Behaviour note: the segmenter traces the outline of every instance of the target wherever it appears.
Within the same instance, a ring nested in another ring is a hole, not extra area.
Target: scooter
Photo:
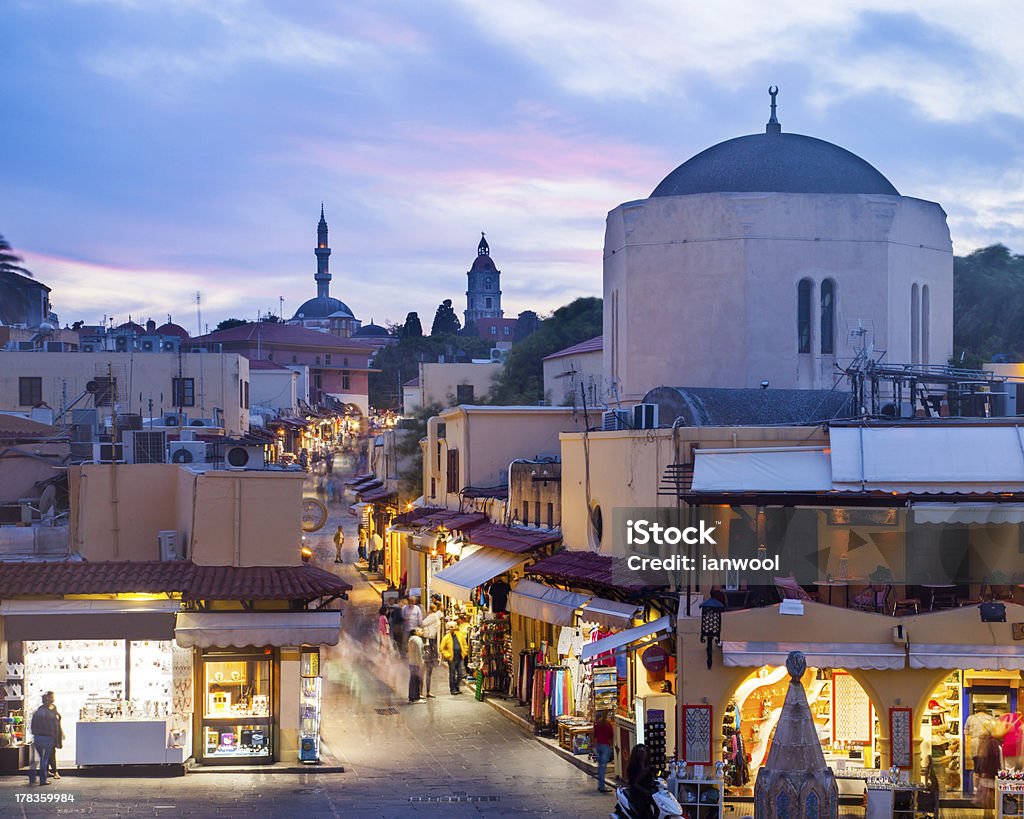
[[[655,819],[680,819],[683,815],[682,807],[676,798],[668,789],[665,780],[660,778],[655,780],[658,788],[652,795],[655,813]],[[613,812],[609,814],[609,819],[639,819],[639,815],[630,801],[627,787],[616,788],[616,806]]]

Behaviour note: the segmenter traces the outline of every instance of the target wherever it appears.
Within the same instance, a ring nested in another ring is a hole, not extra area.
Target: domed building
[[[390,332],[386,328],[376,324],[371,319],[371,323],[361,326],[351,337],[356,338],[387,339],[392,337]]]
[[[772,88],[771,115],[764,133],[733,138],[704,150],[669,173],[647,199],[624,203],[608,214],[604,252],[604,369],[616,401],[636,401],[654,386],[750,388],[768,383],[772,388],[827,389],[835,385],[838,370],[862,352],[890,363],[944,364],[952,352],[952,247],[945,214],[939,204],[901,195],[886,177],[864,159],[830,142],[781,130]]]
[[[489,254],[489,246],[482,232],[478,246],[477,255],[467,273],[467,308],[464,312],[464,324],[476,323],[484,319],[503,319],[503,311],[501,305],[500,272]]]
[[[171,316],[168,314],[168,321],[164,324],[156,328],[155,332],[159,335],[176,337],[180,339],[189,339],[190,335],[184,327],[171,321]]]
[[[331,252],[328,242],[328,227],[322,206],[320,219],[317,230],[317,246],[314,252],[317,259],[317,270],[315,277],[317,288],[317,296],[306,301],[297,310],[288,323],[323,332],[328,332],[341,337],[351,337],[360,326],[360,322],[345,303],[329,294],[330,284],[332,277],[329,271],[329,259]]]

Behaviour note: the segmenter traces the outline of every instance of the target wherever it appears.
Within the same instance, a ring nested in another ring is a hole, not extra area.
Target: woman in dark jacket
[[[653,804],[653,794],[656,789],[654,772],[650,764],[650,759],[647,747],[643,744],[637,744],[630,753],[627,769],[628,792],[630,803],[638,815],[647,819],[653,819],[654,815]]]

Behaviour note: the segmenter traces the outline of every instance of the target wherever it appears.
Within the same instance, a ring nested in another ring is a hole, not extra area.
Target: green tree
[[[474,321],[469,319],[459,333],[460,336],[472,338],[479,337],[479,333]]]
[[[965,257],[954,257],[954,355],[951,362],[954,366],[979,366],[992,360],[993,355],[1003,354],[1011,360],[1024,360],[1024,257],[1014,254],[1001,243],[972,252]]]
[[[399,334],[400,338],[417,338],[423,336],[422,326],[417,312],[408,312],[405,322]]]
[[[438,307],[433,322],[431,332],[431,336],[452,335],[457,334],[461,328],[461,324],[453,308],[451,299],[445,299]]]
[[[540,319],[536,312],[531,310],[527,310],[520,313],[517,318],[517,322],[515,327],[514,340],[516,342],[521,341],[534,332],[539,327]]]
[[[0,272],[5,272],[18,274],[30,277],[34,277],[32,273],[20,264],[23,261],[21,257],[13,253],[12,247],[4,237],[0,234]]]
[[[229,318],[224,320],[223,320],[216,325],[215,331],[225,330],[248,324],[249,322],[245,320],[237,318]]]
[[[543,358],[550,354],[601,334],[603,323],[602,299],[595,297],[578,298],[571,303],[556,310],[551,317],[541,321],[536,331],[512,347],[504,366],[489,397],[491,404],[535,404],[544,399],[543,382]]]

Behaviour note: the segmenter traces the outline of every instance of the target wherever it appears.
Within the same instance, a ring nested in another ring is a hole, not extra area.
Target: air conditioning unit
[[[122,435],[124,450],[127,462],[136,464],[149,463],[165,463],[167,456],[167,439],[166,432],[161,430],[125,430]]]
[[[35,350],[35,346],[34,342],[30,341],[18,341],[17,344],[17,351],[31,351]]]
[[[165,338],[161,343],[160,348],[162,352],[178,352],[179,348],[179,339],[169,339]]]
[[[158,534],[159,552],[161,561],[174,561],[183,559],[179,549],[179,539],[177,530],[159,530]]]
[[[93,461],[97,463],[114,463],[112,462],[125,463],[122,444],[105,443],[93,442]]]
[[[95,352],[95,345],[91,343],[83,343],[81,346],[81,351],[89,353]]]
[[[212,418],[196,418],[198,419],[193,419],[187,422],[187,425],[191,427],[217,427],[217,425]]]
[[[206,462],[206,442],[202,441],[179,441],[171,442],[168,448],[168,460],[171,463],[182,464],[202,464]]]
[[[265,465],[264,450],[259,446],[252,446],[234,445],[226,448],[224,456],[227,467],[238,469],[263,469]]]
[[[174,413],[166,413],[163,418],[163,426],[179,426],[179,416]],[[180,417],[180,422],[183,424],[187,423],[187,415],[183,414]]]
[[[154,352],[160,350],[160,341],[159,337],[151,337],[147,336],[140,339],[139,346],[140,352]]]
[[[46,352],[61,352],[70,351],[69,346],[65,342],[57,341],[48,341],[44,343]]]
[[[129,341],[128,337],[124,336],[120,336],[115,339],[115,352],[127,352],[129,349]]]
[[[654,429],[658,428],[659,416],[658,412],[659,408],[656,404],[643,403],[632,406],[632,427],[635,429]]]
[[[632,417],[629,410],[610,410],[602,413],[602,431],[613,431],[627,429],[631,428],[631,423]]]

